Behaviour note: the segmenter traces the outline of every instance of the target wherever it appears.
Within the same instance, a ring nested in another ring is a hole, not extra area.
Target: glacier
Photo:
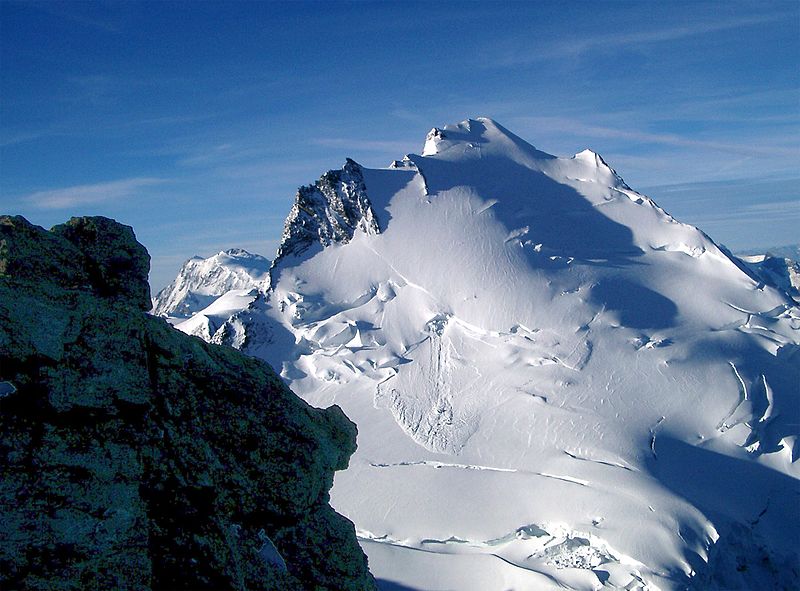
[[[340,405],[359,428],[358,448],[347,471],[337,473],[330,503],[354,522],[376,578],[388,588],[438,590],[565,589],[792,589],[800,583],[800,310],[794,301],[695,227],[677,221],[646,196],[635,191],[593,150],[558,158],[537,149],[489,118],[476,118],[430,131],[421,154],[409,154],[384,169],[366,169],[351,160],[298,192],[268,276],[210,299],[176,327],[213,342],[231,345],[271,363],[296,393],[315,406]]]

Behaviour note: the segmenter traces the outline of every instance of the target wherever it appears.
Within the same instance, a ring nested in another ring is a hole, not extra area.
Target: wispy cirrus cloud
[[[80,3],[65,3],[63,4],[51,2],[31,2],[26,5],[54,17],[71,22],[78,25],[106,33],[118,33],[122,32],[122,27],[118,24],[110,20],[96,17],[92,14],[90,5],[83,5]]]
[[[317,138],[311,141],[311,143],[319,146],[335,148],[343,148],[351,150],[358,150],[364,152],[380,152],[401,153],[405,154],[410,148],[415,147],[420,141],[388,141],[370,140],[346,138]]]
[[[129,134],[131,130],[138,131],[163,130],[163,134],[172,133],[175,128],[201,122],[212,118],[212,115],[168,115],[156,117],[147,117],[135,118],[127,114],[114,122],[107,117],[104,117],[87,125],[83,123],[64,121],[56,125],[25,129],[13,130],[4,122],[3,129],[0,129],[0,148],[8,147],[44,139],[61,138],[75,138],[100,136],[107,137],[119,137]],[[149,155],[159,154],[156,148],[145,153]]]
[[[72,207],[107,202],[135,196],[142,188],[166,182],[164,179],[145,177],[136,177],[107,182],[75,186],[36,192],[23,196],[19,200],[35,208],[48,210],[59,209],[66,209]]]
[[[547,48],[536,51],[513,51],[500,55],[494,55],[492,59],[484,62],[483,67],[518,67],[557,58],[576,57],[597,50],[617,50],[650,44],[676,41],[681,39],[776,22],[782,19],[795,18],[794,13],[782,12],[723,19],[710,19],[692,23],[639,31],[623,32],[614,32],[601,35],[576,37],[550,44]]]
[[[715,239],[734,249],[744,249],[770,244],[789,244],[797,241],[796,228],[800,222],[800,199],[796,190],[799,180],[795,176],[767,176],[744,178],[733,178],[710,181],[677,183],[637,188],[654,199],[671,214],[681,221],[693,224],[701,228]]]
[[[755,155],[762,156],[787,156],[791,157],[800,156],[800,147],[783,145],[743,144],[721,141],[695,139],[672,133],[657,133],[633,129],[624,129],[612,127],[587,124],[579,120],[560,117],[522,117],[515,120],[538,129],[573,133],[585,137],[606,138],[628,140],[637,142],[658,144],[682,147],[693,147],[713,150],[747,156]]]
[[[781,201],[760,203],[731,208],[727,211],[712,212],[698,216],[704,223],[730,223],[736,221],[744,221],[752,223],[754,219],[761,223],[768,223],[787,220],[800,221],[800,200],[795,201]]]
[[[0,147],[5,147],[12,146],[47,137],[52,137],[60,134],[60,132],[43,129],[41,130],[23,131],[16,133],[3,133],[0,137]]]

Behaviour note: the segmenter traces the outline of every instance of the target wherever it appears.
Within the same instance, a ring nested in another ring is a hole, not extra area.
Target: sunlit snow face
[[[268,291],[216,330],[232,330],[244,350],[270,361],[299,394],[315,405],[340,404],[359,429],[359,449],[346,472],[339,474],[331,496],[335,507],[355,521],[376,572],[387,578],[391,573],[441,570],[452,587],[481,589],[506,576],[522,588],[577,587],[679,588],[709,560],[709,546],[721,538],[736,547],[735,523],[759,523],[753,534],[775,559],[788,544],[785,512],[762,513],[775,494],[792,494],[791,461],[798,429],[791,410],[798,400],[800,315],[787,296],[761,283],[697,229],[677,222],[648,198],[633,190],[593,151],[559,159],[539,151],[488,119],[478,119],[431,131],[422,156],[410,155],[392,169],[350,169],[364,186],[355,192],[352,175],[329,184],[304,220],[306,235],[322,242],[277,258]],[[369,205],[346,211],[370,211],[374,225],[341,215],[356,197]],[[732,498],[738,482],[747,482],[750,495]]]

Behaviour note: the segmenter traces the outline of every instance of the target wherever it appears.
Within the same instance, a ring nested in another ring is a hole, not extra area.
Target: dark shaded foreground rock
[[[19,217],[0,216],[0,589],[375,589],[351,522],[332,511],[327,501],[335,470],[344,469],[355,448],[356,428],[337,407],[314,409],[292,394],[266,365],[226,347],[211,346],[170,328],[164,321],[144,314],[150,305],[147,277],[149,257],[129,228],[104,218],[76,218],[48,232]]]

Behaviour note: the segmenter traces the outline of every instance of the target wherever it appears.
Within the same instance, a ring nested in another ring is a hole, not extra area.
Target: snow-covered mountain
[[[739,255],[751,256],[762,255],[774,258],[785,258],[790,259],[795,262],[800,262],[800,244],[791,244],[787,245],[775,246],[766,248],[749,250],[736,254]]]
[[[385,169],[366,169],[351,161],[299,191],[270,272],[269,286],[218,326],[216,339],[271,362],[297,393],[316,406],[338,403],[359,427],[359,447],[348,470],[337,475],[331,504],[355,523],[376,578],[412,589],[790,589],[800,581],[800,480],[800,311],[786,294],[764,283],[698,229],[678,222],[647,197],[634,191],[590,149],[564,159],[540,151],[487,118],[431,130],[421,155],[409,155]]]
[[[218,253],[206,259],[196,256],[186,261],[181,268],[175,280],[159,292],[153,300],[152,313],[157,316],[179,319],[190,318],[214,302],[217,298],[233,290],[265,289],[270,265],[270,261],[262,256],[250,253],[242,249],[232,248]]]
[[[768,255],[761,255],[741,256],[741,258],[755,274],[765,282],[788,293],[796,302],[800,303],[800,263],[793,259]]]
[[[796,302],[800,303],[800,245],[786,245],[786,246],[770,248],[760,252],[750,252],[746,254],[739,254],[740,259],[748,266],[750,270],[766,283],[787,292]]]

